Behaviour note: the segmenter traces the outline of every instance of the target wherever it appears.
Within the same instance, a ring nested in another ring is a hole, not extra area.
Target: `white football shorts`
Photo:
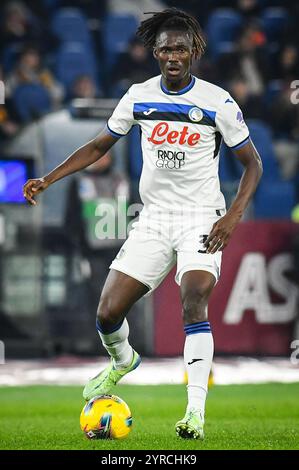
[[[212,228],[214,223],[226,213],[225,209],[214,209],[208,208],[188,213],[162,212],[157,209],[150,210],[143,207],[138,220],[133,221],[129,235],[115,258],[110,265],[110,269],[115,269],[132,277],[149,287],[148,295],[161,283],[176,263],[177,266],[175,281],[180,286],[183,274],[192,270],[204,270],[213,274],[217,282],[220,275],[222,252],[218,251],[214,254],[206,254],[204,243]]]

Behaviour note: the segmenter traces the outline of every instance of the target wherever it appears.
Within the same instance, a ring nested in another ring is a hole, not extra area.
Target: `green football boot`
[[[187,411],[183,419],[176,423],[175,428],[177,436],[186,439],[204,439],[204,433],[203,428],[204,424],[204,420],[200,412],[192,408]]]
[[[110,393],[112,388],[120,381],[120,379],[130,372],[137,368],[141,361],[141,358],[137,352],[133,350],[133,358],[131,364],[127,368],[123,369],[116,369],[113,364],[112,358],[109,365],[101,372],[87,383],[83,391],[83,398],[87,401],[94,397],[98,395],[106,395]]]

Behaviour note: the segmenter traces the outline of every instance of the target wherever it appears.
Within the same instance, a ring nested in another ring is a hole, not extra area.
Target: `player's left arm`
[[[245,168],[239,184],[237,195],[225,216],[224,216],[215,223],[210,234],[206,241],[205,245],[207,249],[207,252],[212,254],[219,250],[223,250],[227,245],[234,230],[242,217],[247,206],[256,189],[263,172],[261,159],[255,147],[250,139],[249,139],[248,143],[233,152]]]

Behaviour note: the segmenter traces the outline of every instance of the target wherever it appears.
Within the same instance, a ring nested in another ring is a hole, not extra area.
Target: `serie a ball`
[[[121,439],[127,437],[130,432],[132,425],[132,417],[130,409],[124,400],[114,395],[100,395],[91,399],[83,408],[80,417],[80,423],[81,429],[85,434],[88,439]]]

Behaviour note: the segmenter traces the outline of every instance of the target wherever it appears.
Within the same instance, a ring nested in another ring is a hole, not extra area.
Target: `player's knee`
[[[97,312],[97,320],[103,329],[108,329],[121,321],[122,313],[119,308],[116,301],[109,296],[105,296],[100,298],[100,300]]]
[[[207,307],[210,290],[210,286],[206,286],[204,285],[194,287],[186,292],[182,300],[183,310],[183,319],[185,324],[193,323],[196,322],[207,321]]]

